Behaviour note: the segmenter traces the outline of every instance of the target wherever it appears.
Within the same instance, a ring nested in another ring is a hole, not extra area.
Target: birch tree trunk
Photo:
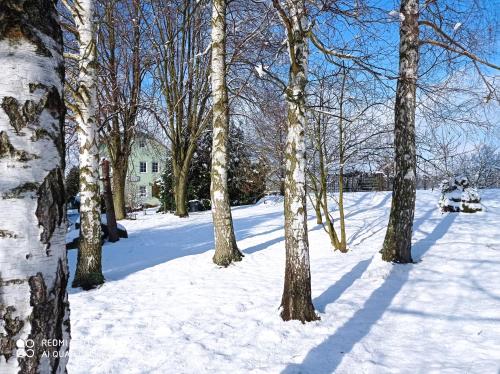
[[[64,159],[63,129],[65,110],[63,94],[64,67],[62,53],[62,36],[55,7],[55,1],[47,0],[1,1],[0,7],[0,131],[0,372],[5,373],[35,373],[42,372],[65,373],[69,340],[69,312],[66,288],[68,276],[65,242],[65,205],[63,177]],[[16,341],[33,339],[33,347],[28,351],[16,348]],[[41,341],[46,339],[57,339],[65,342],[55,347],[43,347]]]
[[[287,32],[290,61],[289,81],[286,96],[288,104],[288,128],[285,153],[285,236],[286,258],[284,289],[281,304],[282,311],[281,316],[283,320],[299,320],[303,322],[317,320],[311,297],[311,282],[309,256],[309,248],[307,228],[306,185],[306,163],[305,132],[306,128],[305,99],[307,79],[308,59],[307,17],[304,0],[286,0],[283,8],[279,0],[273,0],[273,4],[278,12]]]
[[[395,107],[395,130],[394,135],[395,157],[395,177],[394,181],[391,211],[387,230],[382,250],[382,259],[389,262],[406,263],[412,263],[411,248],[411,242],[416,196],[416,170],[415,127],[416,87],[419,53],[419,29],[418,25],[419,9],[418,0],[401,0],[401,9],[402,19],[400,29],[400,60]]]
[[[100,205],[99,188],[99,169],[98,136],[96,123],[97,91],[96,83],[97,79],[96,26],[94,12],[94,0],[77,0],[74,6],[75,11],[74,18],[79,37],[79,84],[76,103],[78,110],[77,117],[80,159],[80,240],[76,272],[72,286],[87,289],[91,289],[103,283],[104,279],[102,274],[101,257],[102,246],[101,239]]]
[[[213,133],[211,179],[211,204],[214,228],[215,252],[213,259],[215,264],[226,267],[234,261],[241,261],[243,256],[237,247],[232,220],[228,188],[227,186],[228,166],[229,107],[226,77],[226,0],[213,0],[212,11],[212,52],[211,71],[213,106]]]

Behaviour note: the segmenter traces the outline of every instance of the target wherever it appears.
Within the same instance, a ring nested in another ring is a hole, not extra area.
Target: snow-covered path
[[[103,264],[107,283],[100,289],[89,292],[70,291],[72,334],[69,368],[70,373],[427,373],[497,373],[500,366],[500,190],[484,191],[483,201],[488,211],[475,214],[440,214],[436,206],[438,193],[418,191],[414,241],[414,265],[393,265],[382,263],[377,253],[383,240],[390,204],[390,193],[347,193],[347,224],[351,251],[345,255],[331,250],[327,236],[311,214],[309,221],[313,296],[321,321],[304,325],[297,322],[282,323],[278,311],[282,288],[284,265],[282,204],[259,205],[235,208],[233,212],[240,247],[246,255],[243,261],[224,270],[212,264],[213,244],[210,212],[194,214],[186,220],[163,214],[140,216],[137,221],[124,221],[131,238],[105,246]],[[70,251],[70,266],[73,273],[76,253]]]

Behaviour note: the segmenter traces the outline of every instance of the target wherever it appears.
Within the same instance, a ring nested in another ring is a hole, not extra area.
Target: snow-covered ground
[[[284,250],[282,205],[270,203],[232,209],[238,242],[245,255],[244,260],[224,270],[212,264],[213,238],[210,212],[194,213],[186,220],[169,215],[139,215],[137,221],[122,221],[130,237],[104,246],[103,267],[107,283],[98,290],[87,292],[70,289],[72,335],[69,373],[352,373],[498,373],[500,368],[500,189],[482,192],[483,212],[473,214],[457,213],[440,214],[437,204],[438,192],[418,191],[413,256],[418,263],[411,265],[383,264],[378,253],[384,237],[390,203],[390,193],[347,193],[347,222],[350,251],[346,254],[332,251],[328,238],[311,213],[309,221],[313,302],[322,320],[313,323],[281,322],[278,311],[283,284]],[[76,253],[70,252],[70,271],[74,273]]]

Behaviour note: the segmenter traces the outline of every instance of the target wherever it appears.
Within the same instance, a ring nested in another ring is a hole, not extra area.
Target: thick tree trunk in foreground
[[[104,159],[101,164],[102,164],[102,170],[103,192],[105,202],[106,210],[106,217],[108,233],[108,242],[115,242],[119,240],[115,213],[114,208],[112,193],[110,177],[110,162]]]
[[[80,50],[79,63],[79,81],[77,105],[79,113],[77,113],[78,135],[80,146],[80,238],[77,267],[72,287],[81,287],[86,290],[96,287],[104,282],[101,265],[101,253],[102,249],[101,236],[99,183],[99,168],[98,137],[96,121],[97,97],[97,76],[96,72],[97,64],[96,41],[96,26],[94,16],[94,5],[93,0],[80,0],[75,8],[74,18],[79,35]]]
[[[308,27],[304,0],[286,0],[283,8],[279,0],[273,0],[273,4],[279,13],[287,32],[290,60],[289,84],[287,90],[288,112],[288,128],[285,155],[285,234],[286,262],[284,288],[281,304],[283,320],[299,320],[303,322],[317,320],[311,297],[311,283],[307,226],[306,189],[306,161],[305,132],[306,128],[305,99],[307,79],[308,49],[306,31]]]
[[[406,263],[412,263],[411,248],[411,242],[416,196],[416,166],[415,133],[416,86],[419,54],[418,48],[419,38],[418,19],[419,13],[417,0],[402,0],[400,11],[404,17],[401,23],[400,34],[400,63],[395,106],[395,131],[394,135],[395,155],[395,176],[393,188],[392,204],[389,222],[382,250],[382,259],[389,262]]]
[[[64,68],[62,54],[62,36],[55,7],[55,0],[31,0],[27,1],[0,1],[0,8],[0,158],[0,372],[5,373],[21,373],[25,374],[42,372],[65,373],[69,343],[69,312],[66,288],[68,276],[65,242],[65,216],[63,175],[64,161],[63,129],[65,110],[63,99]],[[15,349],[18,339],[34,341],[31,350]],[[61,340],[65,343],[54,347],[42,347],[42,341],[47,339]]]
[[[226,0],[213,0],[212,11],[212,71],[211,75],[213,103],[213,133],[211,179],[211,205],[214,228],[215,252],[213,259],[215,264],[226,267],[234,261],[241,261],[243,256],[237,247],[233,226],[227,182],[228,168],[229,109],[228,96],[226,81]]]

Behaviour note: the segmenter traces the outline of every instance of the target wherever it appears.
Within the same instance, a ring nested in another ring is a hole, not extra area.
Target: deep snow
[[[428,373],[498,373],[500,365],[500,190],[482,191],[483,212],[473,214],[457,213],[441,214],[437,205],[439,192],[418,191],[414,233],[413,257],[418,263],[410,265],[383,264],[378,253],[383,240],[390,206],[390,192],[346,194],[347,226],[350,250],[347,254],[332,251],[327,236],[310,211],[309,229],[313,301],[322,320],[303,325],[298,322],[281,322],[278,311],[283,284],[284,254],[282,204],[271,202],[232,209],[238,243],[245,255],[243,261],[226,269],[219,268],[212,263],[213,238],[210,212],[194,213],[187,219],[157,214],[139,215],[137,221],[121,221],[128,231],[130,237],[104,246],[103,267],[107,283],[99,289],[88,292],[70,289],[71,327],[70,373]],[[70,271],[74,274],[76,253],[73,249],[70,253]]]

